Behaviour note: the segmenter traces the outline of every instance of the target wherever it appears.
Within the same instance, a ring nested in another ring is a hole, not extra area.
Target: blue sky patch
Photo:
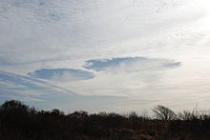
[[[94,75],[90,72],[82,70],[72,69],[39,69],[41,70],[37,70],[31,73],[28,73],[29,76],[36,78],[38,78],[50,80],[67,81],[84,80],[90,79],[94,78]]]
[[[96,71],[100,71],[105,70],[111,68],[118,68],[116,67],[125,66],[123,67],[129,66],[126,68],[132,69],[132,67],[136,67],[133,69],[138,70],[143,70],[145,69],[149,70],[149,71],[153,70],[157,70],[166,68],[170,68],[182,66],[180,62],[176,62],[172,60],[166,59],[156,58],[138,57],[123,57],[121,58],[103,59],[95,59],[86,61],[86,63],[84,66],[84,68],[91,69]],[[151,68],[149,69],[146,68]]]

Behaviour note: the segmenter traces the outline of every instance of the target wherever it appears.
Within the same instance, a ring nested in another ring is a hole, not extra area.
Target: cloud
[[[152,98],[150,93],[155,93],[151,91],[162,84],[166,87],[168,86],[168,81],[170,81],[170,77],[165,82],[163,78],[167,77],[168,72],[172,72],[177,71],[182,68],[181,62],[169,59],[160,58],[140,57],[118,57],[120,58],[102,59],[97,59],[87,60],[83,67],[94,72],[95,74],[95,78],[91,80],[82,81],[63,84],[64,83],[60,83],[59,86],[77,91],[84,95],[91,95],[100,96],[104,95],[117,96],[122,96],[132,98],[141,98],[141,97],[149,99]]]
[[[82,70],[72,69],[39,69],[41,70],[37,70],[31,73],[28,73],[28,75],[35,78],[39,78],[44,79],[56,81],[63,81],[61,82],[68,81],[86,80],[94,78],[94,75],[90,72]]]
[[[60,94],[62,97],[62,95],[73,96],[77,95],[77,94],[69,90],[63,89],[55,85],[50,84],[46,82],[33,78],[26,76],[19,75],[1,71],[0,74],[0,91],[1,95],[4,94],[9,96],[9,93],[11,93],[11,95],[27,96],[36,97],[42,96],[46,96],[46,97],[51,94],[52,95]]]
[[[143,0],[139,1],[127,0],[117,1],[119,0],[109,1],[93,1],[61,0],[63,1],[53,0],[36,0],[32,1],[24,0],[10,0],[8,1],[0,1],[0,9],[2,9],[0,13],[0,24],[1,34],[0,38],[1,46],[1,61],[8,60],[3,64],[21,64],[42,63],[50,65],[58,64],[57,61],[81,59],[85,60],[100,57],[119,57],[133,55],[133,53],[140,53],[137,55],[150,54],[143,48],[154,49],[158,40],[163,38],[165,42],[169,34],[172,39],[178,33],[184,33],[188,36],[191,29],[197,29],[188,24],[197,21],[196,17],[203,17],[203,13],[197,10],[193,13],[193,2],[179,0],[175,2],[169,2],[165,0],[156,1],[152,0]],[[63,65],[68,66],[67,62],[63,62]],[[157,37],[157,41],[150,40]],[[192,7],[185,8],[185,4],[187,7],[192,5]],[[36,69],[41,68],[38,64]],[[175,42],[184,42],[179,40]],[[14,57],[7,57],[12,55]],[[197,9],[203,9],[198,7]]]
[[[176,62],[172,60],[168,59],[156,58],[138,57],[123,57],[125,58],[120,58],[104,59],[100,59],[88,60],[84,66],[85,68],[97,71],[104,71],[113,69],[121,71],[121,70],[125,70],[126,72],[130,72],[153,71],[157,71],[164,70],[170,68],[175,68],[181,66],[181,62]]]
[[[153,100],[136,100],[135,103],[130,99],[126,97],[114,96],[106,96],[108,95],[100,96],[82,96],[71,91],[67,90],[37,79],[25,76],[0,71],[0,104],[7,100],[20,100],[27,103],[28,105],[43,109],[49,109],[58,108],[65,111],[65,112],[69,113],[69,111],[83,110],[87,110],[87,111],[96,113],[101,111],[119,112],[124,109],[119,110],[119,106],[125,105],[129,105],[128,109],[132,108],[134,103],[134,106],[143,105],[144,103],[157,102]]]

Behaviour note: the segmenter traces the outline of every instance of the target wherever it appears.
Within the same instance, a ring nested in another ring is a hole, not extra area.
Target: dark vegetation
[[[57,109],[50,111],[37,110],[29,107],[18,101],[11,100],[13,101],[7,101],[0,106],[0,140],[210,140],[210,115],[199,114],[195,111],[183,111],[182,113],[176,114],[168,108],[163,106],[158,106],[153,109],[155,116],[156,117],[152,118],[145,116],[139,116],[134,112],[127,115],[121,115],[114,113],[107,113],[103,112],[98,114],[88,114],[87,112],[81,111],[68,114],[65,114],[61,111]]]

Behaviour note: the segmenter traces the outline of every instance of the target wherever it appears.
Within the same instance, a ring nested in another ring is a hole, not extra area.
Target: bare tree
[[[168,120],[172,120],[176,118],[176,114],[170,109],[164,106],[160,105],[156,106],[152,111],[154,112],[157,119],[166,120],[167,121]]]
[[[198,111],[194,110],[192,111],[184,110],[184,111],[178,114],[179,119],[184,120],[192,120],[199,119],[199,117],[203,116],[201,115],[200,115]]]

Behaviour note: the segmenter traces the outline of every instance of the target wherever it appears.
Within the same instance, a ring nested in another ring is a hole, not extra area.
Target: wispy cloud
[[[122,96],[132,98],[141,98],[140,91],[142,95],[151,92],[147,90],[151,87],[157,86],[162,83],[164,83],[167,88],[167,81],[163,82],[163,80],[168,70],[172,70],[181,68],[181,63],[170,59],[159,58],[139,57],[121,57],[119,58],[103,59],[99,59],[87,60],[83,67],[94,72],[95,74],[95,78],[88,81],[83,81],[74,83],[58,84],[63,87],[75,90],[84,95],[98,95]],[[155,99],[146,94],[144,98],[149,99]]]
[[[100,96],[82,96],[73,92],[58,87],[43,81],[29,77],[14,74],[5,72],[0,72],[0,102],[4,102],[6,100],[12,100],[10,99],[19,100],[25,102],[30,105],[44,109],[48,109],[59,108],[67,112],[71,111],[80,110],[87,110],[91,112],[97,112],[105,110],[110,112],[115,111],[120,112],[119,108],[119,104],[126,104],[132,107],[133,102],[135,106],[140,104],[152,102],[158,102],[153,100],[139,100],[135,104],[132,100],[126,97],[114,96],[106,96],[108,95]],[[128,108],[124,108],[126,112]]]
[[[206,13],[205,9],[200,11],[196,7],[195,3],[187,0],[183,1],[169,2],[165,0],[156,1],[152,0],[149,1],[145,0],[140,1],[126,0],[119,2],[116,0],[112,1],[90,1],[64,0],[60,1],[54,0],[49,0],[43,1],[37,0],[29,2],[28,0],[11,0],[9,1],[0,1],[1,8],[0,19],[1,35],[0,39],[1,43],[1,56],[0,61],[6,64],[21,64],[28,65],[34,63],[38,63],[38,70],[41,64],[50,65],[59,65],[58,60],[65,61],[61,64],[67,67],[66,60],[76,60],[81,59],[86,60],[96,58],[132,56],[146,55],[155,55],[159,52],[158,49],[154,50],[157,46],[159,40],[163,39],[162,44],[169,40],[173,40],[179,35],[183,36],[187,35],[189,40],[196,32],[192,31],[196,25],[191,23],[200,21],[200,17],[205,18]],[[168,45],[161,49],[164,51],[172,47]],[[163,53],[169,58],[168,53]],[[197,9],[193,12],[192,9]],[[175,41],[180,43],[180,40]],[[12,55],[14,57],[7,57]],[[166,56],[160,56],[164,58]]]
[[[10,92],[12,95],[31,96],[36,97],[43,96],[60,94],[61,95],[68,95],[75,96],[76,94],[75,92],[69,91],[66,90],[56,86],[40,80],[25,76],[0,71],[0,80],[1,80],[0,84],[1,94],[9,95]]]

